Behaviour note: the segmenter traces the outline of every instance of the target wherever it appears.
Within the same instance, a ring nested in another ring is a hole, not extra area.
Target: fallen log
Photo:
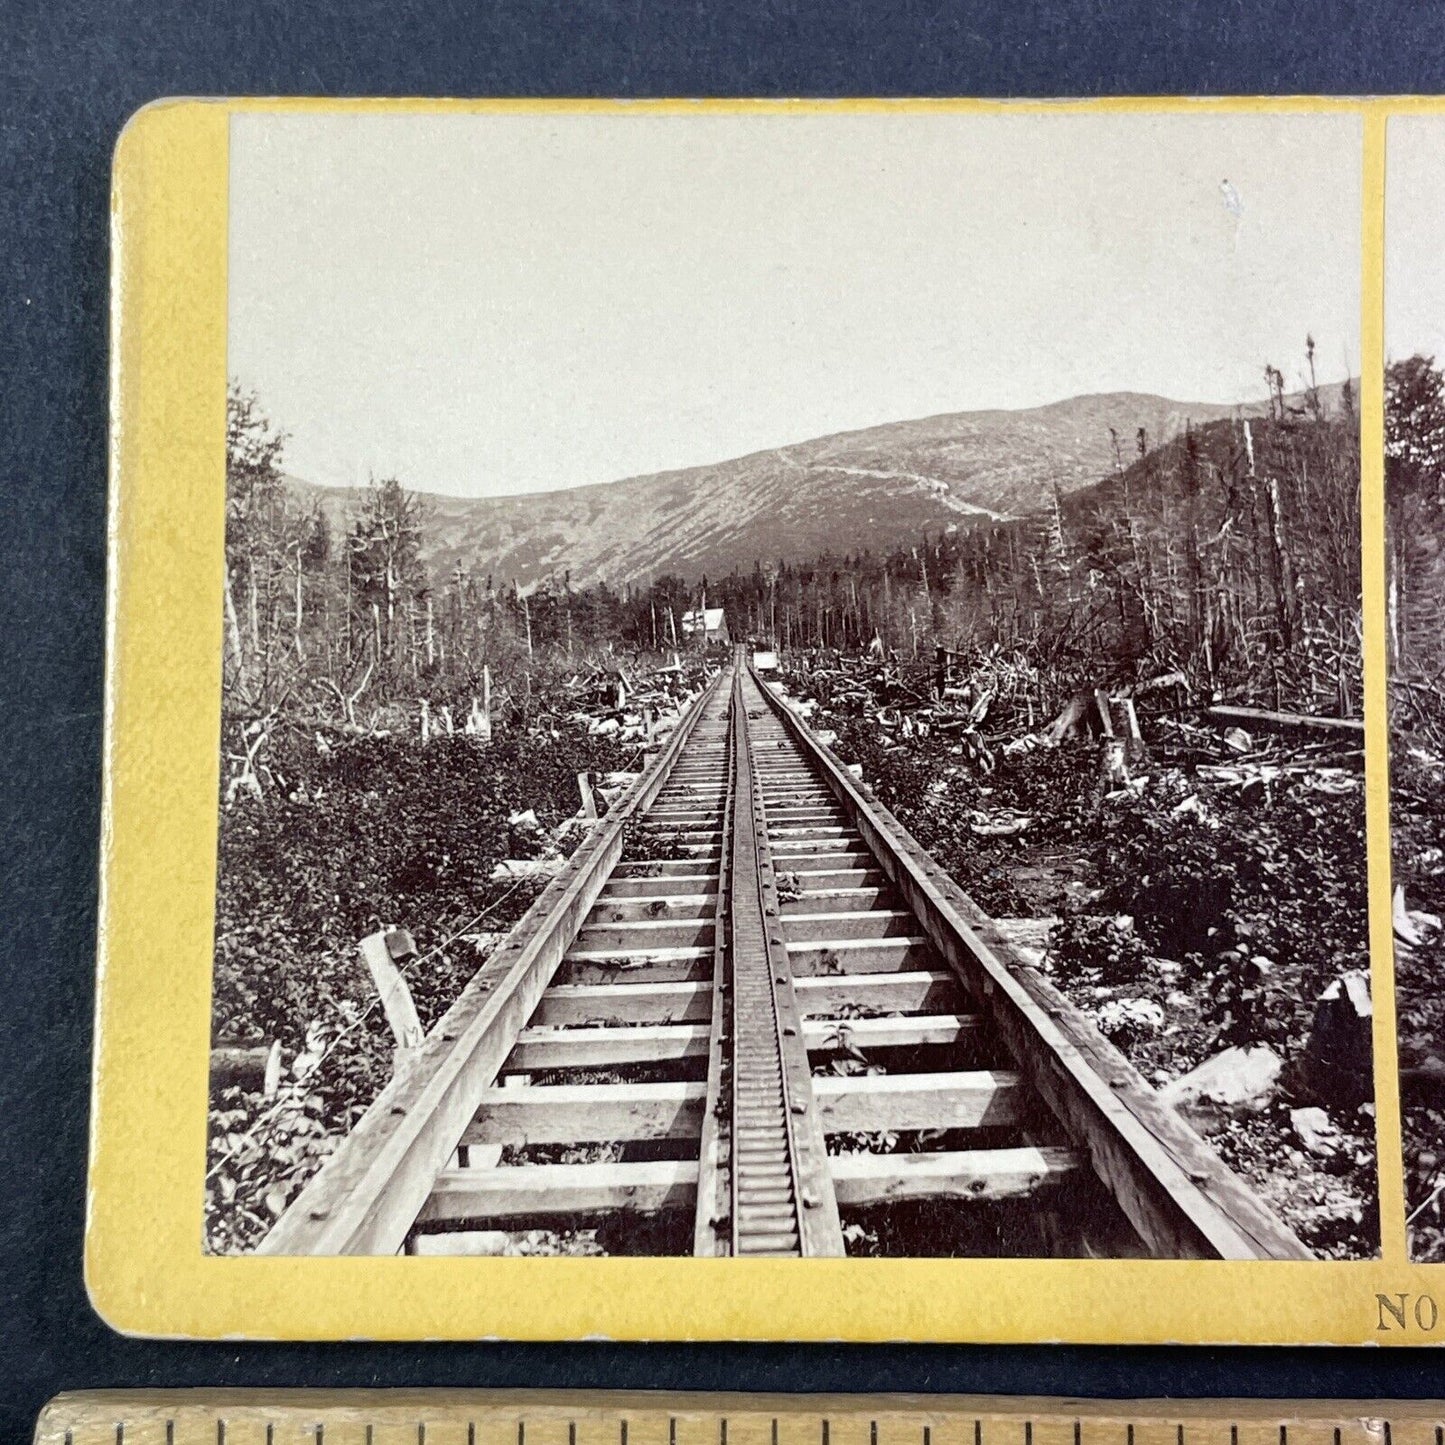
[[[210,1084],[213,1089],[238,1088],[267,1095],[275,1094],[281,1067],[281,1045],[278,1041],[269,1046],[263,1045],[251,1048],[221,1045],[211,1049],[209,1065]]]
[[[1175,689],[1188,692],[1188,681],[1184,673],[1177,670],[1164,674],[1135,683],[1131,690],[1131,695],[1137,698],[1153,692],[1165,689]]]
[[[1218,724],[1271,731],[1313,731],[1357,737],[1364,740],[1364,723],[1362,719],[1305,715],[1277,712],[1230,705],[1214,705],[1207,709],[1207,716]]]

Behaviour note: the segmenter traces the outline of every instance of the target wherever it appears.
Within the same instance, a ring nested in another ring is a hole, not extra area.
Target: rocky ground
[[[812,720],[898,817],[993,918],[1011,920],[1016,941],[1320,1256],[1366,1258],[1378,1250],[1373,1092],[1370,1067],[1363,773],[1335,749],[1235,736],[1159,716],[1144,720],[1144,743],[1120,774],[1103,775],[1098,740],[1059,741],[1012,729],[1002,743],[972,731],[880,726],[878,711],[854,697],[815,709]],[[806,673],[786,679],[796,697],[811,695]]]

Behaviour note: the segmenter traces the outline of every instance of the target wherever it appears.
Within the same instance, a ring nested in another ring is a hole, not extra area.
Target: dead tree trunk
[[[303,581],[302,548],[299,542],[296,548],[295,594],[294,603],[294,649],[298,660],[304,660],[302,637],[303,609]]]
[[[245,660],[233,592],[233,574],[228,567],[225,585],[225,607],[227,630],[236,671],[236,678],[239,690],[246,691],[247,679]]]

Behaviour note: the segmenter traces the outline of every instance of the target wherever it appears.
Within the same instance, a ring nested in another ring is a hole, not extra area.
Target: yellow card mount
[[[1445,1178],[1438,1148],[1438,828],[1409,786],[1391,859],[1390,723],[1438,685],[1433,651],[1386,707],[1394,660],[1436,632],[1438,569],[1400,539],[1431,535],[1444,469],[1387,531],[1385,434],[1407,421],[1406,380],[1445,394],[1439,337],[1389,318],[1434,318],[1445,100],[1241,97],[1056,101],[165,101],[145,108],[116,145],[109,662],[94,1100],[85,1269],[92,1304],[118,1330],[163,1338],[1431,1343],[1444,1338]],[[1433,431],[1409,455],[1445,456]]]

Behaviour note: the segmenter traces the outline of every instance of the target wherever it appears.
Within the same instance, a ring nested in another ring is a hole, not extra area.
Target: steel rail
[[[622,854],[627,826],[642,816],[665,785],[706,706],[727,673],[717,674],[680,720],[669,739],[625,796],[596,826],[426,1038],[412,1061],[388,1084],[320,1171],[312,1178],[256,1250],[263,1255],[374,1255],[400,1252],[437,1179],[473,1121],[479,1096],[493,1081]]]
[[[994,922],[956,885],[894,816],[860,785],[798,714],[752,672],[760,692],[831,791],[926,934],[1003,1036],[1022,1076],[1052,1112],[1151,1253],[1163,1258],[1312,1259],[1315,1255],[1260,1200],[1071,1002],[1020,956]]]

